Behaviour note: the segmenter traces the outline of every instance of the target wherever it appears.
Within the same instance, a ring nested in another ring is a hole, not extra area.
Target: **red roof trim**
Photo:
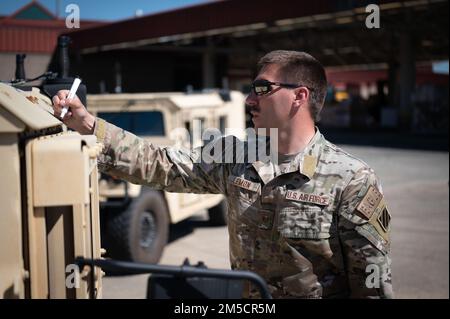
[[[27,19],[13,20],[4,18],[6,19],[0,19],[0,25],[4,26],[25,27],[36,27],[55,28],[59,29],[62,28],[66,28],[64,19],[52,20],[31,20]],[[85,26],[102,26],[106,24],[105,22],[90,20],[80,20],[80,27],[82,28]]]
[[[45,53],[49,54],[53,52],[59,35],[68,32],[64,19],[44,20],[17,19],[11,19],[11,17],[0,19],[0,52],[4,52]],[[88,20],[81,20],[80,25],[82,29],[93,27],[106,24],[103,22]]]

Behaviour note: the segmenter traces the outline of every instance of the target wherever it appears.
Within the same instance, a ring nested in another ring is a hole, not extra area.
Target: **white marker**
[[[68,95],[66,98],[66,101],[70,101],[74,98],[79,86],[81,82],[81,79],[79,78],[75,78]],[[63,119],[66,114],[68,110],[68,106],[64,106],[61,112],[61,114],[60,118]]]

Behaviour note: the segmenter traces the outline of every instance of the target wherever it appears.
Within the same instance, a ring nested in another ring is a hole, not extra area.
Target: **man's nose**
[[[256,106],[258,104],[258,100],[256,95],[252,90],[247,97],[245,101],[246,105],[251,106]]]

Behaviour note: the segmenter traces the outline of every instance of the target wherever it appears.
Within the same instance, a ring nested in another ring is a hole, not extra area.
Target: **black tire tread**
[[[156,191],[148,190],[142,192],[140,196],[132,201],[129,207],[124,211],[114,214],[108,218],[106,227],[108,242],[107,252],[109,256],[115,259],[122,260],[153,263],[157,263],[160,258],[168,237],[168,214],[164,199],[162,198],[162,194]],[[147,260],[137,260],[133,256],[139,248],[137,247],[132,247],[132,223],[136,221],[132,219],[137,217],[133,216],[141,209],[138,207],[143,205],[142,201],[148,201],[153,199],[160,203],[159,207],[161,216],[165,213],[167,220],[163,223],[167,222],[167,229],[162,230],[161,236],[165,237],[160,240],[160,244],[155,247],[154,252],[152,256],[148,256]]]

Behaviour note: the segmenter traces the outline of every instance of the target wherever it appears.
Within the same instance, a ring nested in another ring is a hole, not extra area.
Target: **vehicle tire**
[[[210,225],[215,226],[222,226],[227,225],[227,215],[228,211],[227,204],[225,200],[222,200],[220,203],[215,206],[208,209],[209,221]]]
[[[165,201],[162,194],[156,191],[148,190],[144,190],[138,197],[133,200],[127,210],[121,212],[109,217],[107,221],[108,245],[106,248],[109,256],[115,259],[146,263],[158,263],[161,257],[164,248],[168,241],[169,229],[169,216]]]

